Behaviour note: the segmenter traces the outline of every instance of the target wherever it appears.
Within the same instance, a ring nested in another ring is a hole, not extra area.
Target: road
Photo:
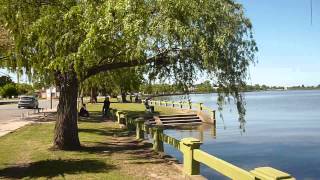
[[[0,105],[0,122],[5,122],[9,120],[19,119],[21,117],[22,113],[26,116],[29,111],[30,115],[35,110],[31,109],[22,109],[24,108],[18,109],[17,104],[8,104],[6,105]],[[50,100],[39,100],[39,108],[50,108]],[[53,108],[55,108],[57,107],[58,101],[54,100],[53,103]]]

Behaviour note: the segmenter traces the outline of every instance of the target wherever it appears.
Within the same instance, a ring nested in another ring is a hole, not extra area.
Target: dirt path
[[[134,135],[130,133],[130,135],[125,132],[115,130],[113,133],[106,137],[107,140],[101,144],[101,149],[103,149],[103,154],[111,157],[111,159],[116,166],[124,173],[139,179],[158,179],[165,180],[163,179],[177,180],[186,179],[182,172],[178,170],[174,164],[176,159],[156,153],[152,149],[152,144],[145,141],[136,140]],[[100,148],[95,145],[95,148],[99,151]],[[106,122],[111,124],[114,122]]]

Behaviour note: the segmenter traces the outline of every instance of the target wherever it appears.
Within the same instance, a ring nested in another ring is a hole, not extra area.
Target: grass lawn
[[[80,140],[83,147],[78,151],[56,151],[50,150],[52,143],[54,123],[34,124],[26,126],[14,132],[0,138],[0,179],[46,179],[50,178],[57,179],[129,179],[152,179],[159,177],[170,179],[181,179],[180,173],[175,171],[172,167],[169,162],[157,156],[157,154],[150,150],[150,144],[142,141],[136,141],[133,134],[125,129],[120,129],[116,123],[102,121],[101,114],[102,104],[97,104],[93,105],[89,104],[88,108],[92,115],[90,118],[80,120],[78,124]],[[127,111],[133,114],[139,114],[144,112],[144,106],[140,104],[129,103],[125,104],[119,103],[112,103],[112,108]],[[161,108],[156,111],[163,113],[172,113],[175,111],[165,108]]]
[[[128,115],[143,115],[146,111],[145,112],[145,107],[143,104],[133,103],[120,103],[113,101],[111,101],[111,106],[109,107],[119,110],[124,111],[128,113]],[[171,114],[186,113],[178,109],[174,109],[170,107],[155,106],[155,113],[166,114]],[[97,113],[102,112],[103,103],[99,103],[95,104],[88,104],[87,107],[91,112],[95,112]]]

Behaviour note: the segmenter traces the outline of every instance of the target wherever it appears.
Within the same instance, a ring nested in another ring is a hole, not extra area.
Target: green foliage
[[[142,73],[139,69],[135,68],[124,68],[126,69],[122,69],[111,71],[107,74],[113,78],[110,78],[112,84],[113,83],[117,88],[118,86],[118,93],[115,88],[115,90],[113,90],[113,92],[118,94],[121,93],[128,93],[137,92],[139,89],[143,81],[143,77]]]
[[[273,87],[269,87],[265,85],[254,84],[256,85],[245,85],[242,89],[242,91],[264,91],[272,88]]]
[[[287,88],[287,89],[292,90],[311,90],[320,89],[320,85],[316,86],[306,86],[303,85],[299,86],[292,86]]]
[[[205,93],[209,93],[214,92],[213,86],[210,82],[210,80],[209,82],[208,80],[200,84],[195,86],[196,90],[195,88],[195,92]]]
[[[33,85],[27,84],[16,84],[12,81],[10,77],[5,76],[1,76],[0,79],[0,94],[2,97],[6,97],[10,98],[13,96],[15,96],[25,94],[32,95],[34,94],[34,90],[32,86]]]
[[[0,89],[0,95],[5,98],[12,98],[12,96],[16,96],[18,95],[18,91],[14,84],[10,83],[11,84],[7,84],[1,88]]]
[[[140,87],[143,81],[143,75],[140,69],[136,68],[123,68],[125,69],[121,69],[107,72],[96,75],[89,78],[84,81],[81,86],[84,95],[86,95],[90,94],[91,89],[94,88],[95,89],[103,95],[117,95],[123,92],[123,93],[127,93],[136,92]]]
[[[9,30],[14,40],[14,49],[11,53],[11,60],[6,62],[6,66],[20,71],[24,68],[28,74],[38,78],[46,76],[48,78],[55,74],[67,74],[75,72],[80,80],[84,80],[89,77],[104,71],[140,65],[147,65],[146,69],[150,78],[170,79],[186,87],[190,87],[194,83],[198,70],[210,74],[220,88],[218,101],[221,108],[224,103],[225,96],[234,96],[240,117],[240,123],[244,123],[245,110],[242,95],[239,93],[247,77],[249,64],[254,62],[254,55],[257,49],[251,30],[252,26],[250,22],[245,16],[241,5],[232,0],[205,0],[201,1],[195,0],[184,1],[178,0],[102,0],[98,1],[86,0],[62,0],[46,1],[30,0],[26,1],[16,0],[0,0],[0,16],[5,28]]]
[[[7,84],[9,84],[14,83],[10,77],[8,76],[0,76],[0,88],[6,85]]]
[[[16,88],[18,92],[19,95],[24,95],[22,94],[30,95],[34,95],[34,89],[32,85],[28,84],[16,84]]]
[[[13,43],[7,30],[0,24],[0,60],[5,57],[5,55],[9,50],[12,46],[12,42]],[[0,65],[1,67],[1,62]]]
[[[180,88],[182,87],[176,84],[173,84],[173,85],[162,83],[164,84],[143,84],[140,89],[144,94],[151,94],[155,95],[170,94],[183,93],[185,92],[183,88]]]
[[[0,155],[1,179],[32,179],[36,180],[47,179],[88,179],[137,180],[142,178],[127,174],[126,168],[118,166],[122,162],[121,158],[116,159],[109,156],[101,156],[100,152],[90,148],[85,151],[54,151],[50,150],[52,143],[52,139],[54,124],[50,123],[44,123],[42,124],[34,124],[25,126],[14,132],[0,138]],[[98,118],[91,121],[93,122],[79,122],[79,132],[84,146],[89,147],[93,147],[110,148],[107,145],[101,146],[101,144],[110,144],[113,139],[113,134],[127,134],[126,130],[118,128],[115,124],[101,122]],[[26,164],[22,173],[11,172],[21,169],[21,164]],[[124,156],[120,151],[114,151],[112,155],[119,156]],[[127,159],[136,160],[133,154]],[[139,158],[141,160],[148,160]]]

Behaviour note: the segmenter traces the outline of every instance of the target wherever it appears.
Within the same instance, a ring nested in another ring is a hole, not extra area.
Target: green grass
[[[144,105],[143,104],[133,103],[123,103],[111,102],[111,108],[127,112],[129,116],[133,116],[142,115],[146,113],[146,110]],[[155,106],[155,114],[174,114],[181,113],[179,110],[168,107],[165,107]],[[102,110],[103,104],[99,103],[95,104],[88,104],[87,107],[91,112],[102,112]]]
[[[54,123],[40,124],[34,124],[26,126],[14,132],[0,138],[0,179],[12,179],[16,178],[21,179],[46,179],[50,178],[57,179],[124,179],[128,180],[133,179],[141,179],[126,173],[119,165],[122,161],[119,162],[103,152],[111,152],[116,154],[126,150],[131,152],[130,147],[125,145],[119,148],[110,149],[110,140],[115,137],[128,136],[131,132],[124,129],[119,129],[117,124],[109,122],[110,123],[103,122],[101,114],[102,104],[88,104],[88,108],[91,114],[91,118],[83,119],[78,123],[80,140],[83,147],[80,151],[57,151],[51,150],[54,126]],[[128,112],[132,115],[140,115],[145,113],[144,105],[132,103],[112,103],[110,107]],[[155,109],[159,112],[164,114],[171,113],[175,113],[174,109],[162,107]],[[136,158],[130,158],[135,162]],[[143,160],[147,162],[148,158]]]
[[[109,136],[112,137],[111,133],[120,133],[122,130],[113,127],[104,123],[90,122],[80,122],[79,127],[81,143],[87,148],[82,149],[79,151],[51,151],[54,124],[36,124],[26,126],[15,132],[0,138],[0,179],[5,178],[9,179],[16,178],[23,179],[21,178],[32,179],[34,178],[45,179],[49,178],[60,179],[135,179],[125,174],[121,173],[119,169],[115,166],[113,161],[107,156],[105,156],[92,147],[98,147],[98,144],[107,141]],[[103,149],[108,147],[101,147]]]

